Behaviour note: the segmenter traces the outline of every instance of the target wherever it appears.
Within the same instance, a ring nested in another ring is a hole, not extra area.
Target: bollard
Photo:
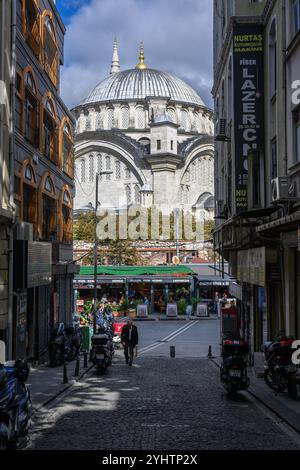
[[[173,358],[175,357],[175,346],[170,346],[170,357]]]
[[[211,358],[212,356],[212,348],[210,344],[209,346],[208,353],[207,357]]]
[[[76,362],[74,376],[77,377],[79,376],[80,360],[79,357],[77,357]]]
[[[87,368],[88,366],[88,357],[87,357],[88,355],[86,351],[84,353],[84,366],[82,367]]]
[[[67,367],[65,362],[64,361],[63,370],[63,383],[68,383]]]

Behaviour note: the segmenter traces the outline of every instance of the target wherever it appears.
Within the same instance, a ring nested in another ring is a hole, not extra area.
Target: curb
[[[283,412],[282,413],[270,405],[267,400],[265,400],[260,396],[259,391],[249,389],[245,391],[250,395],[256,400],[263,405],[270,411],[279,418],[286,424],[293,429],[296,433],[300,435],[299,419],[294,417],[293,411],[288,409],[284,411],[287,411],[290,416],[290,418],[285,417]],[[220,368],[220,364],[211,356],[210,360],[216,365]],[[281,409],[286,406],[278,402],[277,406]],[[274,398],[270,394],[270,399]]]
[[[89,367],[80,374],[76,379],[72,379],[72,382],[68,383],[64,388],[60,390],[56,393],[52,397],[48,399],[43,403],[37,407],[34,407],[33,405],[33,413],[35,413],[39,411],[42,408],[46,406],[53,401],[62,394],[74,385],[74,383],[79,381],[82,377],[94,367],[92,364],[90,367]]]

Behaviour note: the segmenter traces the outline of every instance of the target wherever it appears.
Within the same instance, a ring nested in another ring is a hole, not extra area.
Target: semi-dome
[[[179,78],[172,74],[152,69],[144,69],[137,68],[114,73],[112,74],[98,84],[79,105],[111,101],[121,101],[142,100],[148,97],[170,98],[172,101],[199,106],[204,106],[203,101],[193,88]]]

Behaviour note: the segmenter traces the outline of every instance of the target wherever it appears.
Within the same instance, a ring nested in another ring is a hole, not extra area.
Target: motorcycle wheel
[[[270,388],[276,392],[282,392],[287,388],[287,384],[283,382],[280,380],[275,381],[269,369],[266,369],[264,372],[264,378],[265,382],[268,386]],[[277,373],[277,375],[279,379],[281,378]]]

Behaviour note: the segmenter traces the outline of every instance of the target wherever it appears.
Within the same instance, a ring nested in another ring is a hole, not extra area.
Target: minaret
[[[118,47],[116,34],[114,38],[113,54],[111,68],[110,74],[114,74],[115,73],[120,72],[120,64],[119,62]]]
[[[139,64],[136,65],[136,69],[138,69],[143,70],[148,68],[146,64],[144,62],[144,47],[143,42],[141,42],[140,47],[140,51],[139,60],[140,60]]]

